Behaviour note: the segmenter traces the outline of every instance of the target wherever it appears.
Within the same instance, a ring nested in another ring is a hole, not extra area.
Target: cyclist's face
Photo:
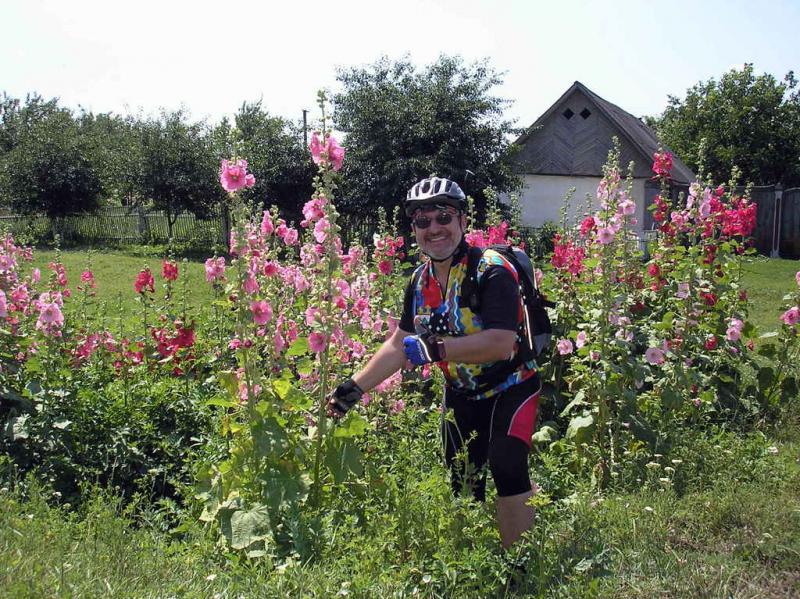
[[[417,242],[421,250],[434,259],[443,260],[452,254],[462,239],[463,231],[466,225],[466,216],[449,206],[431,206],[418,209],[412,216],[412,222]]]

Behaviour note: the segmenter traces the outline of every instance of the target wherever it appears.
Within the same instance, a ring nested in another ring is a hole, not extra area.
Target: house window
[[[571,109],[567,108],[562,114],[567,120],[571,119],[574,115],[574,113]]]
[[[588,118],[591,114],[591,112],[587,109],[589,108],[585,108],[581,111],[580,115],[584,120]]]

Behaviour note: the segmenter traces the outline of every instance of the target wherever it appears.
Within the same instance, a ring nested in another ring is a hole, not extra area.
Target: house
[[[638,222],[635,228],[641,232],[652,228],[652,213],[645,209],[659,192],[659,187],[652,179],[653,154],[659,149],[659,142],[654,132],[638,118],[598,96],[577,80],[515,143],[520,147],[516,159],[516,172],[524,179],[520,196],[523,225],[540,226],[546,222],[559,222],[564,198],[570,188],[576,189],[569,218],[572,223],[583,214],[574,214],[575,209],[585,204],[586,193],[594,198],[609,151],[613,146],[612,137],[618,137],[621,148],[620,163],[624,176],[631,161],[635,163],[632,195],[637,205],[635,216]],[[685,188],[696,176],[678,157],[673,156],[672,184],[675,189]]]

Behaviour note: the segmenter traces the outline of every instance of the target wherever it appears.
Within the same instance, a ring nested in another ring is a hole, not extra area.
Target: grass
[[[154,511],[119,508],[119,503],[101,491],[81,516],[49,505],[44,491],[36,490],[24,501],[12,490],[0,490],[0,588],[4,597],[281,597],[382,596],[460,597],[483,596],[472,593],[475,576],[503,578],[491,569],[504,567],[495,546],[469,526],[459,532],[473,541],[464,551],[474,556],[473,562],[454,560],[452,541],[431,528],[422,528],[419,544],[435,550],[408,554],[392,550],[384,533],[363,530],[346,544],[335,546],[319,561],[303,565],[290,559],[282,566],[222,554],[197,526],[180,539],[164,532]],[[678,497],[672,490],[649,487],[640,491],[601,497],[583,494],[575,501],[544,508],[533,536],[523,542],[522,551],[527,557],[527,571],[515,593],[498,581],[494,596],[601,598],[787,598],[800,594],[800,448],[796,440],[777,445],[777,456],[767,451],[746,474],[718,477],[696,491]],[[451,500],[433,504],[418,519],[454,526],[459,508]],[[735,442],[720,450],[731,465],[743,458],[742,447]],[[384,518],[391,529],[393,514],[387,513]],[[488,519],[484,509],[476,517]]]
[[[778,318],[782,312],[782,297],[796,289],[795,274],[800,268],[800,260],[770,259],[760,256],[744,261],[742,270],[743,276],[743,286],[747,290],[751,305],[751,310],[749,318],[761,333],[777,330],[780,325]]]

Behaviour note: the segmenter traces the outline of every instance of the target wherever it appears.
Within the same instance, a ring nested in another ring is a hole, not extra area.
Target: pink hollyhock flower
[[[48,333],[64,325],[64,318],[59,306],[56,302],[55,302],[41,304],[39,316],[36,325],[37,330],[43,330]]]
[[[405,403],[403,399],[397,399],[390,408],[390,412],[393,414],[398,414],[405,409]]]
[[[272,309],[269,303],[264,300],[250,302],[250,307],[253,317],[254,322],[258,325],[265,325],[272,319],[273,313]]]
[[[332,135],[328,137],[327,151],[328,159],[332,162],[333,170],[338,172],[342,167],[345,154],[345,150]]]
[[[162,265],[162,277],[167,281],[173,281],[177,280],[178,276],[178,265],[173,261],[164,261]]]
[[[655,365],[659,365],[665,363],[665,354],[663,350],[659,348],[655,347],[649,347],[645,353],[645,358],[650,364]]]
[[[260,228],[263,235],[267,236],[271,235],[274,231],[274,226],[271,215],[268,211],[264,211],[262,219]]]
[[[712,351],[717,348],[718,344],[717,337],[714,335],[710,335],[706,340],[704,344],[705,350]]]
[[[297,244],[299,236],[297,229],[293,228],[287,228],[283,238],[284,243],[288,246],[292,246]]]
[[[585,346],[587,342],[587,336],[585,331],[580,331],[577,336],[575,344],[578,349],[579,349]]]
[[[0,318],[3,318],[7,317],[7,299],[4,291],[0,289]]]
[[[615,233],[612,227],[605,227],[599,229],[597,233],[598,239],[599,242],[604,245],[611,243],[615,237]]]
[[[560,355],[567,355],[573,353],[573,344],[571,340],[565,339],[560,339],[556,344]]]
[[[276,275],[279,271],[278,266],[275,262],[271,261],[266,261],[263,266],[263,274],[268,277]]]
[[[796,274],[796,281],[798,286],[800,286],[800,272],[799,270]]]
[[[32,276],[31,277],[32,281],[34,284],[39,282],[41,278],[41,272],[39,268],[34,268],[32,272]]]
[[[636,206],[634,202],[630,200],[625,200],[618,205],[618,210],[620,214],[628,216],[633,215],[635,212]]]
[[[313,325],[317,320],[321,320],[321,312],[319,308],[310,306],[306,309],[304,314],[305,318],[306,325],[309,326]]]
[[[744,324],[742,320],[736,318],[732,318],[729,323],[729,326],[741,332],[742,329]]]
[[[325,215],[323,208],[327,203],[327,199],[324,197],[318,197],[320,198],[310,200],[305,204],[302,211],[307,225],[316,221],[324,217]]]
[[[81,273],[80,278],[81,282],[87,284],[91,288],[95,288],[96,286],[95,280],[93,274],[90,270],[86,270]]]
[[[678,289],[676,293],[676,297],[680,299],[684,299],[688,298],[689,294],[689,283],[678,283]]]
[[[662,153],[654,152],[654,162],[652,168],[657,177],[669,177],[671,171],[673,167],[673,156],[670,152],[666,151]]]
[[[591,351],[590,352],[590,358],[592,361],[596,361],[600,360],[601,355],[599,351],[593,350]]]
[[[390,275],[392,271],[392,265],[391,261],[387,260],[381,260],[378,265],[378,270],[384,275]]]
[[[728,341],[735,342],[739,340],[741,336],[741,332],[740,329],[733,327],[729,327],[726,331],[726,338]]]
[[[245,292],[249,295],[253,295],[257,293],[260,288],[257,279],[251,275],[246,278],[243,286]]]
[[[138,273],[134,285],[135,293],[142,294],[146,291],[153,293],[155,291],[154,286],[154,279],[148,267]]]
[[[402,379],[402,375],[400,370],[394,373],[394,374],[383,381],[374,388],[375,392],[380,393],[392,390],[400,386]]]
[[[321,218],[316,224],[314,228],[314,237],[318,243],[323,243],[327,237],[327,235],[330,230],[330,223],[327,218]]]
[[[248,178],[247,169],[248,162],[242,158],[234,162],[226,160],[221,160],[221,165],[219,179],[224,190],[230,193],[235,192],[244,187],[252,187],[255,183],[255,179],[252,175]]]
[[[205,263],[205,268],[206,278],[208,282],[212,282],[224,278],[225,268],[225,258],[221,256],[220,257],[207,259]]]
[[[481,248],[487,248],[490,244],[483,231],[478,229],[470,232],[465,235],[465,239],[470,246]]]
[[[324,350],[327,344],[327,341],[323,333],[318,332],[314,332],[309,335],[308,340],[310,349],[315,353],[319,354]]]
[[[311,141],[309,145],[310,150],[312,157],[313,162],[317,165],[319,165],[322,159],[322,153],[323,149],[322,144],[320,140],[320,136],[319,132],[314,131],[312,135]]]
[[[794,326],[800,319],[800,309],[798,306],[794,306],[785,312],[780,318],[787,326]]]
[[[583,219],[580,225],[580,237],[586,237],[590,233],[595,230],[596,226],[595,220],[593,216],[588,216]]]

